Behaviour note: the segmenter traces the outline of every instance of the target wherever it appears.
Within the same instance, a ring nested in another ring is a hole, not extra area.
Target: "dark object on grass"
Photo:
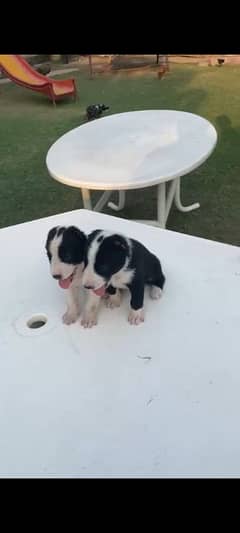
[[[225,60],[220,58],[217,59],[218,63],[218,66],[222,66],[224,64]]]
[[[40,74],[45,75],[49,74],[51,70],[51,65],[47,63],[45,64],[39,65],[36,70],[40,73]]]
[[[86,112],[88,120],[90,120],[98,118],[102,115],[102,112],[109,109],[109,107],[103,104],[94,104],[96,105],[91,105],[87,107]]]

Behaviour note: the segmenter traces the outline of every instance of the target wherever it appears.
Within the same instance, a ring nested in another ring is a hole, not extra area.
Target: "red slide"
[[[75,81],[74,79],[58,80],[54,80],[37,72],[24,58],[19,55],[0,55],[0,68],[6,75],[10,79],[17,84],[25,87],[34,91],[41,92],[47,95],[55,105],[55,101],[66,96],[72,96],[76,98],[77,91]]]

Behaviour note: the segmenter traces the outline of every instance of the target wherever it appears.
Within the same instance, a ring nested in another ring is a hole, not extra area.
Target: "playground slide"
[[[74,79],[60,80],[54,80],[37,72],[24,58],[19,55],[0,55],[0,68],[6,75],[10,79],[17,84],[38,92],[41,92],[45,94],[52,100],[54,104],[56,100],[66,96],[72,96],[76,97],[76,87]]]

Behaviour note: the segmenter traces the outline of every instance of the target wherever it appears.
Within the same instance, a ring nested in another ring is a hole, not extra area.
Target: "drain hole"
[[[27,321],[27,326],[32,329],[38,329],[44,326],[47,322],[47,317],[43,315],[35,315]]]

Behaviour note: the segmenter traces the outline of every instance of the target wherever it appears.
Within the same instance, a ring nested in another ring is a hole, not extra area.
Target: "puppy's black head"
[[[58,239],[58,251],[57,249],[59,259],[64,263],[76,265],[81,263],[84,259],[85,251],[87,243],[87,239],[86,235],[75,226],[71,226],[67,227],[55,227],[50,230],[48,234],[45,246],[49,260],[51,261],[51,244],[55,239],[55,243]]]
[[[61,261],[65,263],[76,265],[82,263],[84,259],[85,251],[87,243],[87,239],[86,235],[75,226],[70,226],[65,228],[61,228],[62,234],[62,241],[59,247],[59,256]]]
[[[58,226],[51,229],[48,234],[45,247],[51,267],[51,272],[54,278],[61,280],[71,279],[72,276],[75,271],[75,267],[83,263],[87,244],[87,236],[75,226],[63,227]]]
[[[124,266],[127,257],[129,253],[129,249],[128,244],[125,238],[120,235],[114,234],[110,236],[105,238],[100,243],[100,245],[97,254],[96,253],[95,265],[94,265],[96,273],[101,276],[107,280],[109,280],[113,274],[117,273]]]
[[[96,292],[108,285],[113,275],[120,271],[126,263],[126,260],[130,253],[129,241],[121,235],[115,234],[110,235],[102,230],[96,230],[89,235],[87,252],[85,262],[85,269],[83,273],[83,285],[87,288],[94,290],[99,296],[101,292]]]

